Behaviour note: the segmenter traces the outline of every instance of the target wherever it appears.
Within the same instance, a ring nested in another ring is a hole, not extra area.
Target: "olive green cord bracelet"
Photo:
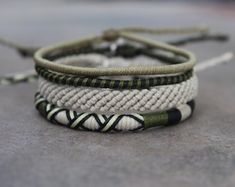
[[[78,77],[70,75],[65,75],[52,72],[47,70],[47,69],[39,67],[36,66],[36,72],[42,77],[47,80],[58,84],[62,84],[69,85],[77,87],[78,86],[85,86],[103,88],[124,89],[139,89],[148,88],[154,86],[167,85],[174,84],[186,81],[187,80],[193,75],[192,71],[185,72],[185,73],[173,76],[165,76],[150,78],[141,78],[130,80],[119,80],[107,79],[103,79],[88,77]]]
[[[39,75],[48,80],[60,84],[64,84],[73,86],[77,87],[78,86],[84,86],[105,88],[126,89],[138,89],[149,88],[153,86],[167,85],[179,83],[188,80],[192,75],[192,70],[175,75],[162,76],[146,78],[135,78],[132,80],[119,80],[89,77],[88,76],[82,77],[78,77],[73,75],[63,74],[58,73],[51,71],[39,66],[36,66],[36,70]],[[180,60],[176,61],[177,57],[178,56],[168,57],[166,55],[157,54],[155,55],[152,49],[137,47],[125,44],[116,47],[115,52],[111,51],[109,47],[92,49],[92,47],[83,48],[79,50],[73,51],[75,50],[69,51],[65,51],[61,54],[50,56],[50,59],[57,60],[61,58],[69,58],[69,56],[80,55],[78,54],[100,53],[110,57],[119,56],[127,58],[132,58],[139,55],[146,55],[154,58],[161,59],[165,64],[165,62],[169,64],[176,63],[180,63]]]
[[[148,33],[153,34],[186,33],[199,32],[203,33],[208,31],[204,28],[196,28],[174,29],[156,29],[134,28],[125,28],[123,29],[111,29],[106,31],[101,35],[91,37],[80,40],[62,43],[55,45],[50,46],[39,50],[35,53],[34,58],[36,65],[58,72],[86,76],[96,76],[133,75],[154,75],[159,74],[180,73],[192,69],[196,62],[195,56],[191,52],[181,49],[175,47],[161,42],[152,41],[134,34],[132,33]],[[147,46],[171,52],[184,57],[188,60],[179,64],[175,64],[168,66],[143,66],[123,68],[122,67],[114,68],[96,68],[76,67],[72,67],[67,65],[54,63],[47,58],[48,54],[50,57],[50,53],[54,54],[60,53],[67,50],[83,48],[88,46],[92,43],[99,43],[106,40],[110,41],[114,41],[120,37],[143,44]]]
[[[196,62],[195,56],[191,52],[181,49],[175,47],[167,44],[146,39],[132,33],[120,30],[109,30],[100,35],[78,40],[77,41],[65,42],[60,44],[54,45],[40,49],[35,53],[34,58],[36,65],[58,72],[83,76],[112,76],[116,75],[120,76],[127,75],[154,75],[161,74],[180,73],[192,69]],[[115,40],[120,37],[152,47],[171,52],[178,55],[185,57],[187,61],[180,64],[176,64],[165,66],[164,65],[160,66],[134,66],[136,67],[131,66],[127,68],[122,67],[114,68],[116,67],[110,68],[98,68],[76,67],[72,67],[68,65],[62,64],[58,64],[54,63],[46,58],[50,53],[60,53],[61,51],[65,51],[72,48],[76,48],[89,46],[92,43],[99,43],[105,40]]]

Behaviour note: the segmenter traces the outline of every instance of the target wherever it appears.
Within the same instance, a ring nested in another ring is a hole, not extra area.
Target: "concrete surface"
[[[22,84],[0,88],[0,187],[31,187],[35,186],[68,187],[78,186],[87,187],[144,186],[167,187],[235,187],[235,179],[235,63],[229,64],[200,73],[200,92],[194,117],[182,124],[168,128],[150,130],[139,133],[106,134],[74,131],[66,128],[50,124],[39,116],[33,105],[33,96],[36,89],[36,84]],[[34,45],[44,45],[62,40],[76,38],[90,33],[94,33],[106,27],[128,25],[163,26],[175,25],[180,26],[189,26],[202,23],[208,24],[212,29],[229,33],[233,36],[231,42],[224,44],[219,44],[211,42],[186,46],[197,54],[199,60],[204,60],[228,51],[235,51],[234,34],[235,23],[234,18],[234,6],[224,6],[208,5],[202,6],[183,4],[155,4],[134,3],[82,4],[58,2],[35,1],[4,1],[0,7],[0,35],[17,41]],[[0,74],[9,73],[31,69],[33,65],[30,60],[21,59],[11,50],[0,47]]]

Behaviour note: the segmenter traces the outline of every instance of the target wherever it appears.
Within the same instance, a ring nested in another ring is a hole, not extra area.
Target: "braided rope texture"
[[[79,112],[94,112],[102,114],[112,113],[129,113],[150,112],[167,110],[174,107],[184,104],[193,99],[197,96],[198,88],[198,81],[196,75],[190,79],[186,81],[179,84],[155,87],[148,89],[136,90],[138,89],[128,90],[101,89],[86,87],[78,87],[66,86],[52,83],[42,78],[39,79],[39,83],[38,90],[41,95],[51,103],[61,107],[67,108]]]
[[[62,125],[72,129],[94,131],[102,132],[131,131],[137,131],[142,130],[153,127],[162,126],[173,125],[185,120],[191,116],[194,110],[194,106],[195,104],[194,99],[186,104],[180,106],[166,111],[156,113],[140,114],[134,113],[126,114],[104,115],[93,113],[80,113],[70,110],[59,107],[50,103],[45,99],[38,93],[36,93],[35,98],[35,105],[40,114],[52,123]]]
[[[99,88],[103,88],[124,89],[139,89],[148,88],[154,86],[166,85],[175,84],[185,81],[192,77],[192,71],[188,71],[181,74],[164,76],[148,78],[141,78],[130,80],[121,80],[103,79],[87,77],[80,77],[69,75],[64,74],[60,74],[46,70],[47,69],[37,66],[35,68],[38,74],[45,79],[51,82],[78,87],[79,86],[94,87]]]

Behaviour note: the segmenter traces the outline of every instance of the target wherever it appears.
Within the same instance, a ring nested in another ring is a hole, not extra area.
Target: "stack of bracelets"
[[[67,42],[42,48],[36,51],[34,58],[36,64],[35,68],[39,78],[38,90],[35,96],[35,105],[40,114],[52,123],[62,125],[74,129],[104,132],[127,131],[137,131],[155,127],[167,126],[179,123],[191,117],[193,113],[195,105],[195,100],[198,90],[198,82],[197,77],[193,69],[196,62],[195,56],[190,52],[166,43],[158,42],[144,38],[135,33],[142,32],[159,34],[166,33],[177,33],[206,32],[202,29],[193,28],[177,29],[162,29],[156,30],[137,28],[125,28],[127,29],[111,30],[105,31],[103,34],[75,41]],[[162,63],[160,65],[152,64],[134,64],[130,65],[131,60],[141,56],[148,58]],[[125,66],[109,62],[113,58],[122,58]],[[96,54],[93,59],[87,57],[91,54]],[[85,60],[85,67],[81,64]]]

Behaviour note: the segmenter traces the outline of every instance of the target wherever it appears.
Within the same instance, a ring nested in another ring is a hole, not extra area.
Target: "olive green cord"
[[[0,44],[7,47],[12,48],[18,51],[19,53],[22,57],[32,57],[34,54],[39,48],[40,47],[36,47],[26,46],[22,45],[15,42],[13,42],[9,40],[3,39],[5,38],[0,38]]]
[[[180,39],[174,41],[170,41],[166,43],[176,46],[181,46],[186,45],[192,43],[200,42],[205,41],[210,41],[225,42],[229,40],[229,36],[225,34],[217,33],[213,34],[205,33],[207,34],[202,34],[198,36],[191,36]]]
[[[223,34],[213,34],[209,33],[207,28],[206,27],[202,27],[180,28],[173,28],[157,29],[153,29],[138,27],[130,27],[132,28],[113,29],[105,31],[107,40],[107,36],[110,36],[110,32],[112,37],[115,37],[115,32],[112,31],[117,31],[148,34],[170,34],[175,33],[173,34],[192,33],[199,33],[199,35],[194,36],[190,36],[175,40],[167,42],[168,43],[175,46],[181,46],[192,43],[203,41],[207,41],[212,40],[221,42],[226,41],[230,38],[227,35]],[[1,38],[0,39],[0,44],[14,49],[17,50],[22,57],[32,57],[35,53],[41,47],[34,47],[26,46]],[[169,60],[167,56],[162,55],[157,53],[154,57],[164,61],[166,62]],[[11,79],[11,75],[6,77],[0,77],[0,80],[9,80],[8,82],[14,82],[15,79]],[[30,75],[28,80],[34,80],[37,76],[35,75]],[[19,78],[15,82],[16,83],[21,82]],[[145,53],[149,54],[148,53],[148,48],[146,48]],[[21,80],[23,81],[27,80],[27,78],[26,77]],[[174,59],[177,61],[174,63],[178,63],[177,59]],[[16,74],[18,75],[22,75],[21,72],[20,74]],[[170,60],[172,60],[172,56],[171,58]],[[16,76],[17,78],[20,76]],[[29,78],[32,77],[33,79]],[[6,83],[5,81],[3,82]]]
[[[83,39],[73,41],[65,42],[40,49],[35,53],[34,58],[37,66],[40,66],[59,73],[63,73],[76,75],[83,76],[106,76],[139,75],[148,75],[169,74],[180,73],[192,69],[196,63],[196,59],[193,53],[162,42],[159,42],[151,40],[136,34],[137,33],[162,34],[167,33],[165,34],[176,33],[178,34],[183,33],[199,33],[203,34],[207,32],[207,29],[203,27],[183,28],[175,29],[163,29],[133,28],[129,28],[117,29],[110,29],[103,32],[103,34]],[[95,43],[99,43],[106,40],[109,41],[114,41],[120,37],[132,41],[140,43],[146,46],[163,50],[168,51],[174,54],[185,57],[187,61],[171,65],[151,66],[129,66],[128,68],[122,67],[100,68],[94,68],[73,66],[62,64],[57,64],[50,60],[47,56],[51,54],[59,54],[63,51],[71,50],[85,47]]]
[[[126,27],[119,29],[119,31],[137,33],[155,34],[174,34],[178,34],[195,33],[205,33],[209,31],[208,27],[204,26],[196,26],[194,27],[183,27],[161,28],[154,28],[136,27]]]
[[[115,29],[111,29],[104,31],[102,35],[95,36],[75,41],[66,42],[40,49],[35,53],[34,58],[36,65],[58,72],[63,73],[72,74],[76,75],[95,76],[134,75],[146,75],[167,74],[178,73],[192,69],[196,62],[196,58],[191,52],[160,42],[153,41],[132,33],[142,33],[157,34],[161,34],[168,33],[166,34],[175,33],[179,34],[182,33],[204,33],[208,30],[204,27],[180,28],[155,29],[143,28],[138,27],[134,28],[130,27],[130,28]],[[97,42],[101,42],[105,40],[113,41],[119,38],[119,37],[144,44],[144,45],[168,51],[185,57],[189,60],[181,64],[177,64],[165,66],[166,65],[158,66],[131,66],[127,68],[122,67],[114,68],[96,68],[78,67],[74,67],[67,65],[61,64],[57,64],[45,58],[47,55],[56,51],[62,51],[68,49],[76,48],[80,46],[85,46]]]
[[[186,45],[192,43],[206,41],[216,41],[223,42],[228,40],[229,39],[228,35],[219,33],[215,33],[215,34],[208,33],[208,29],[205,28],[205,30],[202,29],[200,35],[196,36],[190,36],[175,40],[167,42],[169,44],[176,46],[181,46]],[[2,38],[0,38],[0,44],[14,49],[18,51],[21,56],[25,58],[28,57],[28,58],[33,57],[33,56],[38,49],[40,49],[40,47],[38,47],[26,46],[12,41]],[[148,34],[154,34],[158,33],[159,34],[163,34],[162,32],[164,31],[169,33],[168,29],[160,29],[153,31],[155,30],[148,31]],[[126,28],[121,29],[124,31],[128,31],[137,32],[137,29],[134,29],[134,26],[131,30]],[[144,30],[139,28],[138,31],[139,32]],[[179,33],[180,29],[176,29],[175,31],[179,30],[178,31]],[[194,31],[197,30],[196,28]],[[183,32],[182,30],[181,33]]]
[[[77,75],[96,76],[102,76],[125,75],[147,75],[162,74],[177,73],[189,70],[193,67],[196,62],[194,55],[190,52],[182,49],[177,48],[161,42],[154,42],[133,33],[148,33],[152,34],[175,33],[193,33],[198,32],[202,33],[207,32],[207,29],[199,27],[187,28],[174,29],[176,28],[168,29],[156,29],[134,28],[112,29],[104,31],[102,35],[95,36],[75,41],[67,42],[55,45],[40,49],[35,53],[34,58],[37,65],[57,72]],[[89,45],[89,44],[106,40],[115,40],[120,37],[134,41],[139,42],[145,45],[169,51],[183,56],[189,59],[185,63],[168,66],[147,66],[123,68],[124,67],[114,68],[104,68],[106,69],[98,68],[74,67],[62,64],[56,64],[51,61],[44,58],[47,54],[52,53],[59,50],[60,51],[70,48]]]
[[[182,27],[176,28],[154,28],[136,27],[126,27],[118,29],[109,29],[103,32],[104,37],[107,38],[113,39],[119,35],[119,33],[123,33],[125,32],[137,34],[148,34],[157,35],[176,34],[186,34],[199,33],[204,34],[208,32],[209,31],[208,27],[198,26],[196,27],[188,27],[180,28]]]

